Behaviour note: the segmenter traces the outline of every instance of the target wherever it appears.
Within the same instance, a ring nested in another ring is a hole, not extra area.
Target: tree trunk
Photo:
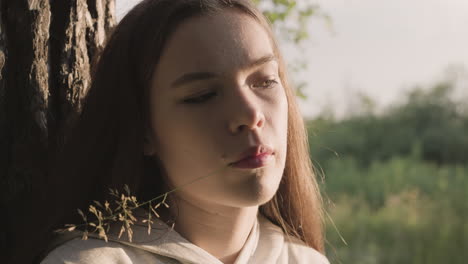
[[[8,226],[9,231],[0,233],[0,242],[5,246],[14,236],[14,227],[17,219],[27,215],[23,208],[27,208],[34,182],[45,178],[49,162],[59,142],[59,132],[70,125],[71,120],[81,109],[82,100],[90,85],[90,62],[104,45],[107,34],[115,24],[114,0],[0,0],[0,179],[1,183],[0,202],[2,213],[7,211],[7,217],[1,217],[0,223],[4,227]]]

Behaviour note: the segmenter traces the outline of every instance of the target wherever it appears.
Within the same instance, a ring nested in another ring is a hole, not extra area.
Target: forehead
[[[180,74],[197,71],[208,71],[220,74],[229,74],[238,71],[253,61],[264,56],[274,54],[271,42],[267,32],[258,22],[251,17],[238,11],[232,10],[225,10],[214,14],[191,18],[183,22],[177,29],[168,41],[157,66],[155,78],[159,83],[171,80],[177,78]]]

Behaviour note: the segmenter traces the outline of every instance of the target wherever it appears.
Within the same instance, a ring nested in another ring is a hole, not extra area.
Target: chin
[[[276,193],[278,189],[280,179],[276,181],[272,179],[265,179],[261,177],[252,177],[243,187],[238,189],[235,196],[239,207],[259,206],[264,204],[271,200]]]

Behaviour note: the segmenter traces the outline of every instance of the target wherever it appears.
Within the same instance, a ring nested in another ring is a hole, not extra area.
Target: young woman
[[[64,224],[82,222],[76,214],[76,208],[86,209],[93,200],[105,201],[109,187],[121,189],[126,183],[139,201],[145,201],[176,188],[168,197],[169,208],[159,207],[160,218],[149,236],[146,225],[135,223],[133,241],[109,231],[109,242],[93,237],[83,241],[78,237],[61,242],[43,252],[41,263],[250,263],[329,263],[324,255],[322,228],[322,201],[310,164],[305,128],[295,101],[294,89],[288,85],[285,66],[268,23],[259,11],[247,0],[145,0],[131,10],[116,28],[100,58],[79,120],[60,157],[49,189],[59,190],[47,197],[51,211],[43,228],[43,237]]]

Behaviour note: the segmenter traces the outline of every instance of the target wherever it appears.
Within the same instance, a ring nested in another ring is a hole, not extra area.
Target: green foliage
[[[349,117],[339,122],[332,119],[323,117],[308,122],[312,154],[315,160],[326,161],[337,155],[344,157],[353,156],[363,166],[367,166],[374,160],[386,160],[396,155],[404,156],[420,150],[422,159],[440,164],[460,164],[468,162],[468,114],[461,111],[461,104],[454,101],[451,97],[452,86],[449,82],[436,85],[428,91],[417,89],[410,93],[404,101],[391,108],[386,114],[377,115],[370,111]]]
[[[257,0],[253,2],[258,4],[260,8],[272,24],[282,33],[284,38],[295,43],[298,43],[308,38],[308,34],[307,25],[310,18],[314,16],[323,18],[327,21],[331,21],[328,15],[321,11],[320,7],[315,4],[307,3],[307,1],[285,0]]]
[[[295,48],[299,48],[299,45],[305,40],[309,38],[308,27],[311,17],[323,19],[331,27],[331,17],[323,11],[318,5],[311,3],[307,0],[252,0],[257,5],[273,26],[274,29],[281,40],[288,44],[293,44]],[[293,61],[288,61],[288,67],[291,72],[296,73],[305,69],[307,64],[305,58],[298,58]],[[306,99],[307,97],[303,91],[306,86],[306,82],[295,82],[294,78],[292,78],[296,94],[301,99]]]
[[[329,214],[348,245],[343,244],[338,234],[332,227],[331,223],[327,224],[327,237],[330,244],[327,249],[331,263],[363,263],[419,263],[423,264],[440,263],[463,263],[468,257],[468,202],[468,167],[459,165],[435,166],[437,165],[411,158],[396,158],[383,162],[375,161],[367,168],[359,167],[354,159],[334,160],[327,167],[326,185],[323,189],[334,202],[328,206]]]
[[[375,114],[371,106],[342,120],[335,120],[331,117],[322,117],[308,122],[310,147],[314,164],[326,178],[321,188],[325,197],[327,210],[330,217],[327,224],[327,254],[331,263],[412,263],[416,264],[465,263],[468,258],[468,165],[468,115],[461,102],[456,102],[451,95],[453,85],[447,81],[436,85],[429,90],[415,89],[403,100],[383,114]]]

